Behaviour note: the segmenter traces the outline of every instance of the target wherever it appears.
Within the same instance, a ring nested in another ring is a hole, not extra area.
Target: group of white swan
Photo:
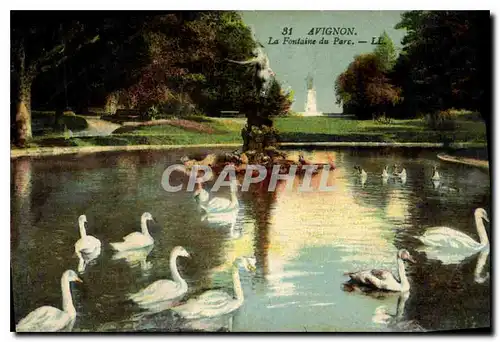
[[[428,229],[423,235],[416,237],[425,245],[417,250],[425,253],[428,259],[435,259],[440,260],[444,265],[449,264],[458,263],[469,256],[480,253],[480,256],[474,274],[474,280],[478,283],[484,283],[489,276],[489,273],[484,277],[480,275],[489,253],[489,242],[484,225],[483,220],[489,222],[486,211],[482,208],[477,208],[474,213],[476,226],[479,237],[479,242],[475,240],[466,234],[448,227],[436,227]],[[360,286],[371,289],[400,292],[406,292],[410,290],[410,284],[406,275],[404,261],[409,261],[414,263],[415,261],[406,249],[400,249],[397,254],[398,273],[399,279],[390,271],[377,269],[354,272],[347,272],[346,275],[350,277],[350,281],[344,285],[348,290],[352,290],[352,286]]]
[[[189,253],[180,245],[171,250],[169,262],[173,280],[166,279],[158,280],[136,293],[127,296],[140,307],[151,312],[157,312],[171,308],[181,316],[187,319],[208,318],[227,314],[237,309],[242,305],[244,298],[240,280],[238,267],[242,266],[249,271],[255,270],[255,263],[252,258],[242,257],[236,260],[233,265],[233,278],[235,298],[224,291],[216,290],[210,290],[195,298],[191,298],[183,304],[179,303],[188,290],[188,284],[181,276],[177,268],[177,257],[190,257]],[[63,273],[61,280],[61,286],[63,302],[62,310],[49,306],[43,306],[33,311],[19,321],[16,327],[16,332],[43,332],[72,331],[75,322],[76,313],[70,288],[70,282],[82,282],[75,271],[68,270]],[[141,232],[134,232],[124,237],[123,242],[109,243],[118,254],[143,250],[151,251],[154,241],[148,230],[147,221],[151,220],[155,221],[151,214],[146,212],[141,216]],[[83,272],[90,261],[98,257],[101,250],[101,243],[97,238],[87,235],[85,225],[87,221],[85,214],[78,218],[80,234],[80,238],[75,244],[75,252],[79,259],[78,272]]]
[[[190,257],[189,253],[181,246],[176,246],[170,253],[170,268],[173,279],[158,280],[135,294],[131,294],[128,298],[144,309],[154,312],[161,310],[170,309],[186,319],[198,319],[215,317],[233,312],[243,304],[244,298],[240,280],[238,266],[242,266],[249,271],[256,269],[250,258],[243,257],[236,260],[233,264],[232,273],[235,298],[224,291],[210,290],[179,305],[182,298],[188,291],[188,284],[181,276],[177,268],[177,257]],[[441,260],[443,264],[456,263],[468,256],[481,252],[480,265],[476,268],[475,275],[476,282],[483,282],[488,278],[480,276],[489,252],[489,242],[483,221],[489,222],[486,210],[477,207],[474,214],[476,226],[479,237],[479,242],[459,231],[446,227],[429,228],[422,236],[416,237],[425,245],[421,250],[425,252],[428,258]],[[83,282],[73,270],[67,270],[62,274],[61,283],[63,303],[62,310],[49,306],[44,306],[35,310],[19,321],[16,327],[17,332],[71,331],[76,320],[76,311],[71,297],[70,282]],[[398,276],[387,270],[376,269],[345,273],[350,279],[346,286],[361,286],[371,289],[404,293],[410,291],[410,283],[406,275],[405,261],[416,262],[407,250],[402,248],[397,254]],[[203,219],[214,222],[222,222],[232,220],[239,207],[236,194],[238,183],[234,178],[231,182],[231,199],[217,197],[210,199],[209,193],[198,183],[194,197],[203,215]],[[78,271],[83,272],[90,261],[98,257],[101,250],[101,242],[96,238],[86,233],[87,216],[81,215],[78,220],[80,233],[80,238],[75,244],[75,252],[79,259]],[[147,249],[151,250],[154,240],[148,230],[147,221],[155,221],[151,214],[146,212],[141,216],[141,232],[134,232],[124,237],[122,242],[110,243],[111,247],[119,253]],[[393,173],[393,177],[406,178],[406,169]],[[354,168],[365,178],[367,173],[359,166]],[[438,180],[439,175],[435,167],[432,181]],[[382,177],[388,177],[387,166],[382,173]]]
[[[475,281],[482,284],[489,276],[483,277],[480,274],[486,262],[486,259],[489,253],[489,242],[483,220],[489,222],[487,212],[482,208],[477,208],[474,213],[475,223],[479,238],[479,242],[475,240],[466,234],[448,227],[435,227],[427,229],[423,235],[416,237],[424,245],[416,250],[425,253],[428,259],[435,259],[440,260],[444,265],[458,263],[467,257],[475,254],[481,252],[475,272]],[[397,254],[398,273],[399,279],[390,271],[377,269],[354,272],[347,272],[346,275],[350,277],[350,281],[346,284],[346,289],[350,290],[355,285],[380,290],[402,292],[410,291],[410,284],[406,275],[404,261],[415,262],[408,251],[405,249],[400,249]],[[397,177],[406,180],[407,174],[404,168],[398,173],[396,164],[394,167],[393,177]],[[431,181],[435,182],[439,182],[441,178],[436,166],[434,166]],[[354,166],[361,178],[366,180],[367,174],[360,166]],[[382,178],[389,178],[388,166],[383,169]]]
[[[386,184],[389,178],[397,179],[401,181],[403,185],[404,183],[405,185],[407,178],[407,172],[405,168],[404,169],[403,167],[401,171],[398,171],[398,166],[394,164],[392,174],[389,173],[389,167],[385,166],[382,172],[381,177],[384,184]],[[360,166],[356,165],[358,166],[354,166],[354,168],[357,172],[360,178],[361,184],[364,186],[368,177],[368,173]]]

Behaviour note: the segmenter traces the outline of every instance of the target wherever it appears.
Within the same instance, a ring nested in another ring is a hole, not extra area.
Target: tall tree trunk
[[[16,126],[16,143],[21,146],[23,146],[32,138],[31,115],[31,94],[32,78],[25,75],[21,75],[19,79],[18,92],[18,96],[16,108],[16,114],[15,118]]]
[[[15,57],[17,60],[16,71],[17,75],[16,90],[16,96],[15,100],[16,104],[15,125],[15,141],[18,146],[23,146],[32,138],[31,117],[31,89],[35,73],[34,66],[27,66],[24,46],[24,42],[21,42],[16,52]]]

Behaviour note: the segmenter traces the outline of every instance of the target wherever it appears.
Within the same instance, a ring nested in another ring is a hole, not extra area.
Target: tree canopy
[[[51,12],[44,16],[31,12],[13,12],[11,32],[12,48],[12,111],[13,135],[20,145],[31,137],[31,107],[49,109],[69,107],[81,113],[89,107],[102,107],[112,96],[120,107],[137,109],[143,114],[153,107],[160,113],[181,115],[190,112],[202,112],[209,115],[219,115],[221,110],[239,110],[245,113],[249,101],[258,99],[248,95],[253,86],[252,69],[227,63],[227,59],[242,60],[252,58],[257,43],[238,13],[229,11],[177,11],[160,13],[140,12]],[[276,101],[281,99],[279,91],[274,93]]]
[[[376,47],[373,54],[379,60],[377,65],[369,55],[356,56],[345,72],[336,79],[336,98],[338,103],[344,103],[344,108],[362,117],[369,117],[377,112],[383,104],[395,116],[413,116],[419,113],[433,113],[454,107],[480,111],[484,118],[489,116],[490,68],[490,20],[488,11],[411,11],[402,13],[401,20],[394,28],[404,29],[408,32],[402,40],[403,48],[398,57],[387,32],[382,34],[383,44]]]

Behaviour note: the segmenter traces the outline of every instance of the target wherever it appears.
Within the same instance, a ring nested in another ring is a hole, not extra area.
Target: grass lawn
[[[361,120],[326,117],[284,117],[275,119],[275,125],[279,132],[281,142],[432,142],[463,142],[486,143],[486,129],[484,123],[476,116],[467,115],[458,115],[455,121],[456,125],[455,129],[451,131],[435,130],[428,129],[424,120],[420,119],[404,120],[395,120],[388,124],[381,123],[370,120]],[[36,146],[64,146],[121,145],[175,145],[241,143],[241,130],[245,123],[245,119],[237,118],[219,118],[189,117],[185,119],[171,120],[166,124],[133,127],[129,126],[121,127],[110,136],[100,137],[84,137],[67,139],[62,136],[36,136],[32,144]]]

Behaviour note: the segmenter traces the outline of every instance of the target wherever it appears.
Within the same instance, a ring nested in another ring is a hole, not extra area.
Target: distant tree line
[[[22,145],[32,137],[31,126],[31,109],[55,110],[57,114],[69,109],[79,113],[86,113],[90,107],[107,107],[111,112],[118,107],[137,109],[145,118],[168,114],[202,113],[215,116],[223,110],[236,110],[251,116],[245,112],[257,99],[251,95],[254,85],[252,67],[243,67],[228,63],[226,59],[245,60],[253,57],[253,51],[258,44],[238,13],[230,11],[182,11],[158,13],[144,12],[38,12],[12,11],[11,17],[11,136],[17,144]],[[283,92],[278,81],[273,80],[273,91],[266,108],[270,116],[284,114],[290,109],[291,101],[289,95]]]
[[[373,53],[358,55],[343,73],[338,76],[335,82],[336,102],[344,106],[344,111],[355,114],[358,118],[367,119],[387,116],[391,117],[410,118],[422,113],[433,114],[451,108],[458,108],[479,111],[485,120],[489,119],[490,113],[491,69],[491,36],[490,32],[491,26],[489,11],[410,11],[402,14],[401,21],[394,27],[398,29],[406,29],[407,33],[402,42],[403,47],[398,57],[391,39],[384,31],[382,38],[383,45],[378,46]]]

